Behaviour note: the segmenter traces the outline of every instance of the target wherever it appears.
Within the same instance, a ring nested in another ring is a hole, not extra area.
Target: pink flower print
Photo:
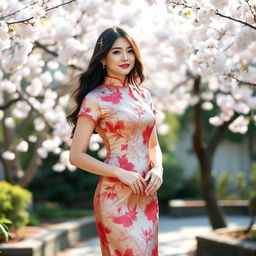
[[[144,212],[145,216],[146,214],[147,219],[152,221],[155,225],[157,223],[158,215],[158,204],[157,199],[152,199],[149,204],[147,204],[145,209]]]
[[[113,123],[107,121],[105,124],[106,128],[102,130],[106,131],[105,132],[109,131],[110,133],[114,133],[116,138],[116,139],[124,137],[121,135],[121,131],[124,130],[124,121],[120,120],[118,120],[115,124],[114,126]]]
[[[123,224],[124,227],[129,227],[133,225],[133,221],[137,220],[137,214],[138,212],[136,210],[136,206],[134,206],[134,208],[130,210],[129,208],[128,211],[123,215],[115,217],[112,218],[114,219],[112,219],[114,223],[119,224]]]
[[[111,233],[111,229],[107,227],[105,227],[101,221],[97,221],[99,222],[96,222],[96,224],[98,232],[99,238],[101,242],[104,247],[107,247],[109,243],[107,239],[107,234],[110,234]]]
[[[118,250],[116,248],[115,252],[115,256],[136,256],[133,254],[133,250],[129,248],[130,249],[126,249],[125,253],[123,254]]]
[[[111,103],[115,104],[119,103],[122,98],[123,98],[118,88],[115,88],[111,89],[111,91],[112,93],[110,95],[106,96],[101,96],[100,98],[104,101],[109,102],[113,102]]]
[[[115,185],[111,186],[109,186],[105,188],[105,189],[102,193],[102,195],[103,197],[111,200],[115,200],[117,197],[117,192],[115,190]]]
[[[132,171],[136,172],[136,170],[134,170],[134,164],[128,161],[127,157],[125,156],[127,155],[124,155],[120,157],[117,157],[118,161],[120,167],[126,170]]]
[[[155,247],[152,251],[152,256],[158,256],[158,245],[157,243]]]
[[[148,142],[152,131],[153,130],[153,126],[148,125],[145,130],[144,129],[142,136],[143,134],[143,144],[146,145],[147,145]]]
[[[154,238],[154,234],[152,234],[152,230],[150,227],[148,230],[144,230],[142,227],[142,231],[143,237],[146,242],[147,243],[153,239]]]

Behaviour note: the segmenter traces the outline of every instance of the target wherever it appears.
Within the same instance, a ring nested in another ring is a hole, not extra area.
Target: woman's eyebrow
[[[118,49],[122,49],[122,47],[114,47],[110,50]],[[127,49],[132,48],[132,46],[128,46]]]

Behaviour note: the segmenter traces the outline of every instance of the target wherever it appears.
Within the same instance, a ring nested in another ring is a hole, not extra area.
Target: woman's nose
[[[122,58],[123,60],[127,60],[128,58],[127,54],[125,53],[123,53]]]

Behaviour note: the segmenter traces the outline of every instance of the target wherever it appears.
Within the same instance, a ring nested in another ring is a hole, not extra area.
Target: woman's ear
[[[104,58],[99,61],[103,64],[101,65],[106,65],[105,60],[105,58]]]

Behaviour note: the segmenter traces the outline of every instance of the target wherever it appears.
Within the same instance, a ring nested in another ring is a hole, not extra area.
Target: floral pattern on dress
[[[144,178],[152,166],[150,159],[148,143],[152,132],[156,122],[156,113],[149,91],[145,88],[137,87],[129,84],[126,79],[124,83],[117,78],[106,76],[104,82],[88,93],[84,98],[78,116],[84,116],[95,121],[95,130],[100,135],[107,150],[107,154],[104,162],[122,169],[139,173]],[[131,188],[115,177],[100,176],[96,189],[94,197],[94,213],[103,256],[158,256],[158,218],[159,214],[157,193],[148,196],[137,195],[132,192]]]

